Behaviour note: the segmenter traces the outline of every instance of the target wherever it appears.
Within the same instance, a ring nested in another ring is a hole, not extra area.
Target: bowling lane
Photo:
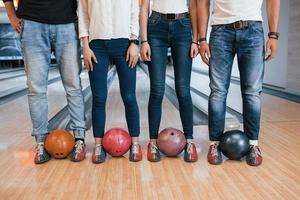
[[[25,136],[29,136],[31,130],[31,126],[30,117],[28,111],[29,110],[28,106],[27,95],[24,95],[6,104],[0,105],[0,113],[1,129],[0,140],[3,141],[2,139],[7,139],[11,138],[11,134],[18,136],[23,133]],[[48,85],[48,99],[49,113],[48,117],[50,119],[67,104],[65,96],[65,92],[63,87],[61,81],[59,81],[52,84]],[[89,85],[88,76],[87,72],[85,70],[81,75],[83,88],[85,88]],[[55,76],[59,76],[58,75],[57,71]],[[4,134],[9,132],[10,134]]]
[[[6,93],[8,91],[13,90],[13,89],[22,87],[26,86],[26,80],[27,80],[25,75],[15,78],[9,79],[2,81],[1,82],[0,94],[2,93]],[[49,76],[48,78],[49,80],[55,77],[59,76],[58,70],[55,68],[49,70]]]

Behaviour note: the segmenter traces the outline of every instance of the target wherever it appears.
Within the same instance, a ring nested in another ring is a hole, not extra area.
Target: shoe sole
[[[33,162],[38,165],[41,164],[45,163],[51,160],[51,158],[43,161],[37,161],[39,162],[35,161]]]

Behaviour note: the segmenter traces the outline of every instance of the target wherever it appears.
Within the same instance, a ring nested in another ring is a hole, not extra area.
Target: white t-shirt
[[[212,25],[224,24],[228,24],[241,20],[245,20],[262,21],[262,14],[261,9],[263,1],[264,0],[213,0],[213,8],[212,21]]]
[[[183,13],[188,12],[189,8],[188,7],[188,0],[153,0],[152,10],[157,12],[166,14],[169,13]]]

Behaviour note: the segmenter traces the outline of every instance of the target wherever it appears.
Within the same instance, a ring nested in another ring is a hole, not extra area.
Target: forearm
[[[280,0],[268,0],[267,3],[267,11],[268,19],[269,31],[272,32],[277,32],[278,30],[278,25],[280,13]]]
[[[147,27],[148,19],[149,15],[148,17],[149,7],[149,0],[142,0],[142,3],[140,11],[140,25],[141,37],[141,41],[147,41]]]
[[[210,4],[210,0],[197,0],[198,18],[198,25],[199,37],[201,38],[205,38],[207,34],[207,31],[209,18],[210,11],[209,13]]]
[[[192,27],[193,41],[196,42],[198,41],[198,32],[197,15],[197,0],[190,0],[189,10],[190,10],[191,21]]]
[[[7,1],[3,4],[5,4],[5,6],[8,17],[15,16],[16,16],[16,13],[15,8],[13,2],[14,1]]]

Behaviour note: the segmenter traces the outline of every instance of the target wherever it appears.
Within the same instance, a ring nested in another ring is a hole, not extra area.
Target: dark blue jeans
[[[211,55],[209,71],[211,93],[209,99],[209,133],[211,141],[219,141],[224,129],[226,106],[226,99],[230,82],[232,66],[235,55],[237,55],[238,65],[240,74],[241,90],[243,102],[243,115],[244,131],[251,140],[257,140],[258,138],[260,126],[261,104],[261,99],[260,95],[262,90],[262,86],[264,70],[264,34],[261,22],[252,22],[249,27],[236,30],[227,28],[223,25],[213,26],[210,38],[210,44]]]
[[[170,46],[174,65],[176,94],[178,99],[180,115],[184,132],[187,139],[193,139],[193,114],[192,101],[190,91],[190,85],[192,61],[190,54],[190,49],[192,40],[190,19],[169,20],[161,19],[159,15],[152,14],[148,21],[148,39],[151,49],[151,62],[148,63],[151,86],[148,109],[149,127],[150,139],[156,139],[158,135],[161,118],[162,102],[164,95],[166,70],[168,49]]]
[[[106,116],[105,107],[107,96],[107,76],[110,59],[116,66],[119,79],[119,83],[121,95],[125,108],[126,119],[128,127],[129,132],[132,137],[138,137],[140,132],[139,116],[139,112],[138,105],[136,99],[136,68],[130,68],[126,60],[126,53],[129,46],[129,39],[113,39],[111,40],[94,40],[90,42],[90,47],[93,51],[99,63],[93,63],[94,68],[93,71],[89,72],[90,83],[93,97],[92,117],[93,129],[94,137],[98,138],[102,138],[104,134],[105,126],[105,122]]]

